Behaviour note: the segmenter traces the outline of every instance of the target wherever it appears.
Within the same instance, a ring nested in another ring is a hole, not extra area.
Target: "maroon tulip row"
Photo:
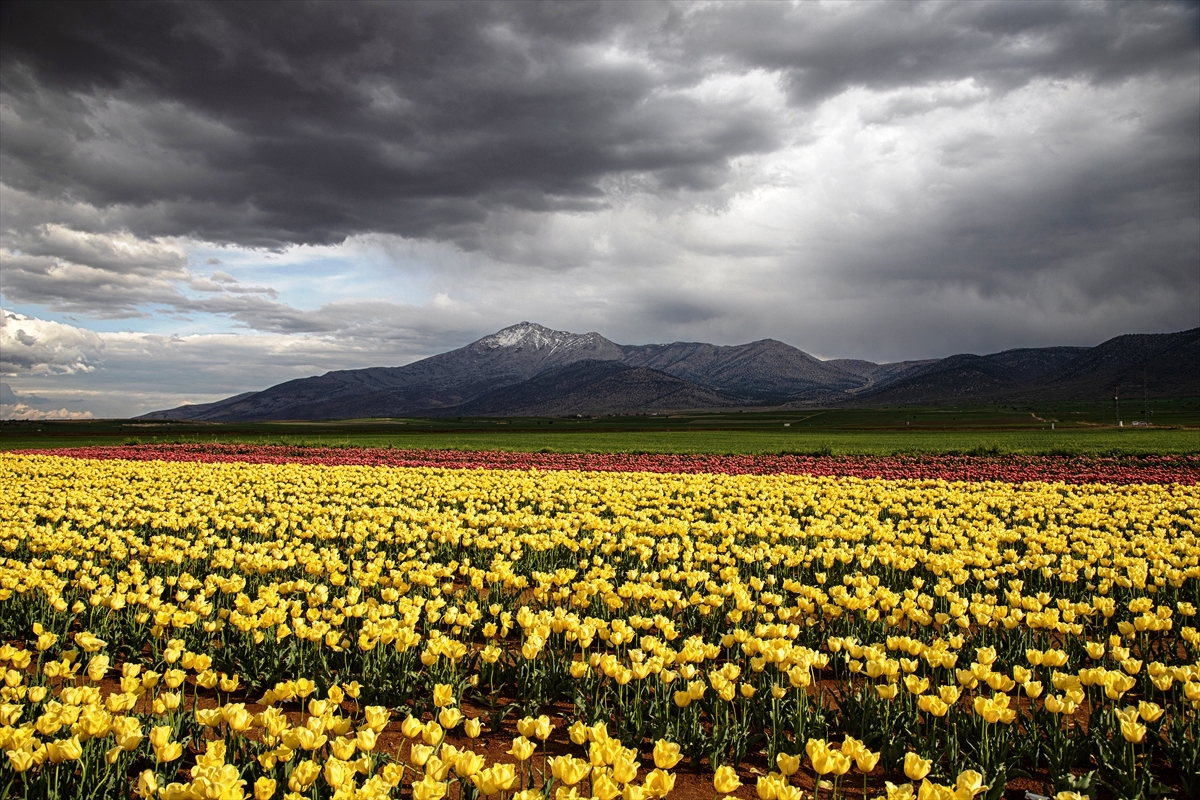
[[[1194,484],[1200,481],[1200,455],[1148,456],[1144,457],[913,455],[873,456],[735,455],[563,453],[535,453],[496,451],[423,450],[373,448],[222,444],[143,444],[111,447],[90,447],[20,452],[83,458],[211,462],[283,463],[524,470],[635,471],[663,473],[800,474],[870,478],[1021,482],[1034,480],[1073,483],[1175,483]]]

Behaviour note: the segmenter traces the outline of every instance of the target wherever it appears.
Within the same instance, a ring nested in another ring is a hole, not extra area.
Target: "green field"
[[[1126,427],[1117,427],[1112,403],[972,407],[853,409],[813,409],[771,412],[588,418],[451,418],[233,424],[115,420],[76,422],[0,422],[0,449],[48,448],[139,443],[209,442],[412,448],[489,449],[521,451],[604,452],[891,454],[903,452],[1137,454],[1200,453],[1200,398],[1127,403],[1122,410]],[[1153,425],[1133,427],[1130,422],[1145,418]]]

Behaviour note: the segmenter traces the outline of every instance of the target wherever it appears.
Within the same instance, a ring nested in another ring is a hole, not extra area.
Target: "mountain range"
[[[619,345],[596,333],[574,334],[523,321],[461,348],[402,366],[335,371],[200,405],[188,405],[143,415],[146,419],[227,422],[445,416],[572,416],[822,405],[896,405],[1109,399],[1116,390],[1139,396],[1166,397],[1200,396],[1200,328],[1169,334],[1134,334],[1119,336],[1094,347],[1020,348],[984,356],[965,354],[939,359],[881,364],[858,360],[822,360],[771,338],[733,347],[696,343]]]

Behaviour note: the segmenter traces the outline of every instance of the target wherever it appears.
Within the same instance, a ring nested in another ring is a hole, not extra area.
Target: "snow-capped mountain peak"
[[[566,346],[577,346],[583,344],[594,344],[599,334],[576,334],[565,331],[556,331],[535,323],[522,322],[501,330],[480,340],[480,344],[490,349],[503,348],[523,348],[537,350],[549,349],[553,351]]]

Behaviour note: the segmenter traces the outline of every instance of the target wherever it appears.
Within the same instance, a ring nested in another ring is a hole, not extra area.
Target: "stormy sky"
[[[1092,345],[1122,333],[1175,331],[1200,325],[1200,5],[1193,2],[1001,2],[698,3],[4,3],[0,23],[0,366],[5,416],[126,416],[187,402],[203,402],[332,369],[401,364],[464,344],[522,319],[576,332],[597,331],[618,343],[781,340],[820,357],[885,361],[1032,346]]]

